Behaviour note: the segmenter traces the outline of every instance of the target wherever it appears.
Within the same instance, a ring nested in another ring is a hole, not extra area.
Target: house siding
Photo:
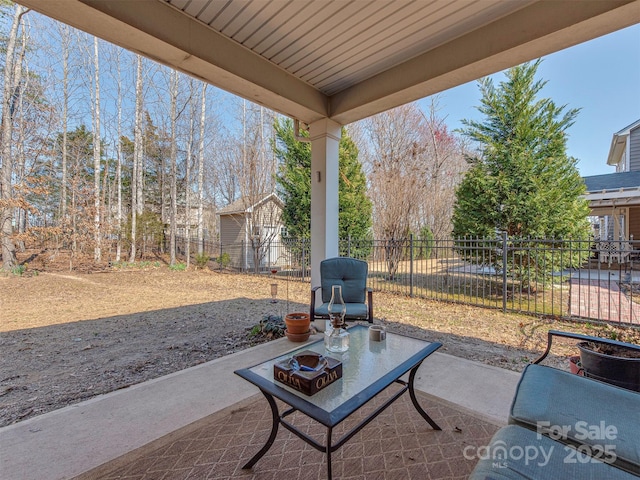
[[[640,207],[629,207],[629,235],[632,235],[634,240],[634,248],[640,249],[640,243],[638,243],[636,247],[635,243],[636,241],[640,242]]]
[[[282,226],[281,219],[281,206],[269,197],[265,202],[258,205],[250,215],[255,215],[254,221],[248,222],[245,213],[220,213],[220,242],[222,250],[230,256],[233,265],[242,268],[254,268],[254,262],[256,261],[254,248],[251,241],[246,233],[261,236],[259,254],[260,267],[264,267],[283,264],[287,262],[287,256],[281,251],[280,244],[281,239],[280,230]],[[254,225],[255,232],[246,232],[250,225]]]
[[[226,215],[224,216],[220,216],[220,241],[221,245],[227,245],[239,243],[245,240],[245,222],[244,215]]]
[[[640,171],[640,127],[630,130],[629,139],[629,163],[630,171]]]
[[[245,240],[245,221],[243,213],[236,215],[220,215],[220,237],[221,251],[228,254],[233,265],[237,265],[244,266],[246,253],[240,245],[243,245]],[[230,248],[224,248],[229,245],[234,245]]]

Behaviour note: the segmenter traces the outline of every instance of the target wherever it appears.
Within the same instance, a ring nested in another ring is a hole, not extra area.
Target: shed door
[[[263,266],[269,266],[276,265],[278,260],[278,227],[274,226],[263,226],[263,239],[267,242],[265,246],[266,250],[267,250],[263,260]]]

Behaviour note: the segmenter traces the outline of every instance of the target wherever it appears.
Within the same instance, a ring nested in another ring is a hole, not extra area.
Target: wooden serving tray
[[[288,386],[309,396],[316,393],[342,377],[342,362],[309,350],[306,350],[290,358],[283,360],[274,364],[274,379]]]

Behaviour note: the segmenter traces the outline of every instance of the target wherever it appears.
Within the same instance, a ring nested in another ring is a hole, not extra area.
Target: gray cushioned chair
[[[631,480],[639,478],[632,474],[590,457],[579,451],[571,449],[543,435],[539,435],[534,431],[515,425],[508,425],[497,432],[484,450],[472,449],[467,454],[483,453],[468,480],[566,480],[570,479],[589,480]]]
[[[342,293],[346,308],[345,320],[351,321],[356,320],[364,320],[373,323],[372,290],[366,286],[368,271],[368,264],[363,261],[348,257],[337,257],[323,260],[320,265],[321,285],[312,288],[311,294],[310,317],[312,321],[316,319],[329,319],[328,306],[331,298],[332,286],[337,285],[342,286]],[[322,304],[316,308],[316,295],[320,289]]]

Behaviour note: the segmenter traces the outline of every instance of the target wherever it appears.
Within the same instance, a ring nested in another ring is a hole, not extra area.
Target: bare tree
[[[437,99],[431,103],[428,113],[424,113],[416,103],[408,104],[370,118],[353,131],[363,147],[361,151],[367,160],[366,166],[370,185],[370,195],[374,208],[374,235],[386,241],[385,258],[391,279],[395,276],[411,233],[422,233],[426,228],[437,238],[444,238],[451,233],[451,218],[456,186],[460,181],[466,168],[463,142],[448,130],[444,120],[437,116]]]
[[[188,136],[186,148],[185,169],[185,203],[184,226],[185,247],[186,267],[190,267],[191,221],[192,217],[191,212],[191,174],[192,150],[195,134],[195,98],[193,95],[195,88],[193,79],[190,79],[189,84],[190,97],[189,106],[189,121]]]
[[[12,237],[13,233],[13,210],[14,206],[12,188],[13,162],[11,144],[14,114],[16,107],[16,102],[19,97],[19,86],[20,78],[16,78],[21,69],[15,57],[15,48],[22,16],[29,11],[16,3],[12,24],[7,42],[2,103],[2,125],[0,135],[2,162],[0,170],[0,242],[2,246],[3,269],[10,270],[17,264],[15,249]]]
[[[203,216],[204,208],[204,154],[205,140],[206,102],[206,97],[207,83],[202,83],[201,102],[201,107],[199,137],[198,162],[198,201],[197,230],[198,252],[199,256],[203,254],[204,231],[204,220]]]
[[[139,182],[139,171],[142,167],[143,141],[142,134],[143,98],[142,59],[141,55],[137,55],[135,99],[134,130],[134,151],[132,163],[131,188],[131,245],[130,262],[134,262],[136,257],[136,244],[137,216],[142,210],[138,204],[141,197],[140,192],[142,188],[141,182]]]
[[[437,115],[438,109],[437,100],[433,100],[430,105],[428,113],[422,112],[423,119],[422,126],[424,140],[422,144],[425,157],[423,164],[423,190],[420,199],[418,219],[418,231],[424,226],[429,228],[435,238],[445,238],[449,236],[452,230],[452,218],[456,187],[461,181],[468,166],[465,157],[465,143],[449,131],[444,120]]]
[[[116,138],[114,144],[116,157],[115,186],[116,203],[115,222],[115,230],[117,234],[115,260],[120,262],[122,253],[122,227],[123,213],[122,180],[122,174],[123,154],[122,147],[123,95],[122,64],[122,54],[123,50],[118,47],[112,47],[110,50],[110,64],[115,66],[116,70],[114,75],[112,69],[113,81],[116,86],[116,107],[117,111],[115,120],[116,124]]]
[[[369,170],[370,192],[374,210],[374,229],[376,236],[386,242],[385,252],[387,265],[390,277],[394,278],[416,215],[421,184],[420,147],[421,141],[420,132],[421,114],[415,104],[409,104],[372,117],[366,122],[371,144],[371,151],[369,161]]]
[[[101,227],[100,223],[101,219],[100,210],[101,206],[100,197],[101,150],[100,113],[100,82],[99,53],[98,38],[94,36],[94,87],[95,91],[93,117],[94,115],[93,148],[94,172],[94,261],[101,261]]]
[[[266,151],[272,152],[265,136],[265,116],[264,107],[252,105],[247,108],[246,100],[243,100],[242,116],[243,134],[241,145],[241,153],[235,166],[234,176],[237,180],[246,215],[245,224],[253,257],[253,266],[257,273],[270,250],[270,245],[277,237],[279,233],[280,218],[282,205],[272,201],[264,201],[275,189],[273,170],[274,157]],[[272,116],[266,128],[272,130],[273,120]]]
[[[65,221],[67,214],[67,159],[68,153],[67,149],[68,135],[69,99],[69,58],[70,42],[71,38],[70,33],[70,28],[65,24],[59,24],[63,62],[63,79],[62,83],[63,89],[62,136],[62,147],[61,170],[62,170],[60,207],[61,211],[61,218]]]
[[[170,214],[170,265],[175,265],[176,261],[176,228],[177,206],[177,113],[177,101],[179,86],[179,81],[178,72],[173,70],[171,74],[170,99],[171,106],[170,111],[171,132],[170,137],[170,166],[171,170],[170,179],[171,183],[170,190],[170,199],[171,203]]]

